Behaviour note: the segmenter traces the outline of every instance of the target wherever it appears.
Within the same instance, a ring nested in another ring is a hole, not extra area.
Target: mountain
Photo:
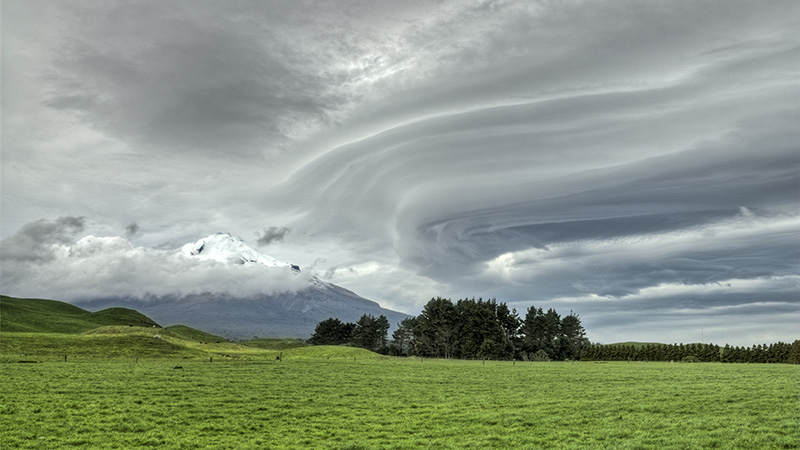
[[[84,300],[76,303],[87,309],[98,309],[116,306],[136,309],[164,326],[181,323],[232,339],[250,339],[254,337],[280,337],[309,338],[318,322],[334,316],[345,322],[356,322],[364,313],[376,316],[385,315],[393,327],[409,315],[383,308],[376,302],[366,299],[346,289],[310,276],[304,288],[289,292],[239,296],[228,293],[202,293],[183,295],[148,296],[144,298],[130,297],[120,297]],[[179,250],[184,256],[231,265],[263,266],[265,272],[279,267],[278,277],[304,277],[299,266],[280,261],[249,246],[240,238],[227,233],[218,233],[182,246]],[[269,276],[276,276],[274,270]]]
[[[282,262],[255,249],[249,246],[240,238],[229,233],[217,233],[199,240],[193,243],[188,243],[181,247],[180,251],[185,255],[192,256],[202,260],[212,260],[225,263],[242,265],[250,263],[259,264],[268,267],[292,267],[299,268],[288,263]]]

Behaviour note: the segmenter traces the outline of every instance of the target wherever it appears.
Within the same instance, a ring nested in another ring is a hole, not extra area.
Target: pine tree
[[[351,323],[344,323],[337,318],[329,318],[318,323],[308,342],[314,345],[342,345],[349,344],[352,336],[353,329],[355,328],[355,324]]]
[[[452,358],[457,347],[458,343],[459,324],[456,309],[451,300],[438,297],[432,299],[427,303],[418,317],[414,331],[415,349],[418,355],[446,358]]]
[[[565,316],[560,323],[559,349],[560,359],[569,359],[571,360],[580,359],[581,350],[588,342],[585,330],[582,325],[578,315],[571,311],[569,315]]]
[[[392,333],[392,353],[398,356],[408,356],[414,353],[414,329],[416,322],[416,317],[409,317],[404,319],[398,324],[398,328]]]
[[[351,343],[355,346],[378,352],[386,350],[387,344],[387,334],[390,326],[387,318],[382,315],[377,318],[371,315],[364,314],[356,323],[352,333]]]

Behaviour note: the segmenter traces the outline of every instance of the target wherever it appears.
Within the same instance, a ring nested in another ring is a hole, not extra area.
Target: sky
[[[431,297],[494,298],[524,313],[531,306],[578,313],[591,341],[711,342],[744,345],[800,339],[800,87],[800,3],[793,1],[367,1],[81,1],[3,0],[2,5],[0,249],[3,294],[74,300],[103,293],[158,294],[192,284],[236,292],[247,277],[175,263],[173,250],[219,231],[232,233],[263,252],[393,309],[416,315]],[[294,289],[266,283],[264,290]]]

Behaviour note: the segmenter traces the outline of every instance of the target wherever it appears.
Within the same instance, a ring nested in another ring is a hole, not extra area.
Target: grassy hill
[[[300,340],[292,338],[257,338],[241,342],[244,345],[252,347],[273,350],[283,350],[306,347],[310,345]]]
[[[126,333],[104,332],[102,328],[79,334],[47,333],[3,333],[0,337],[0,361],[30,360],[39,361],[68,358],[72,360],[129,358],[150,357],[202,357],[205,353],[169,340],[155,337],[152,328],[125,327]]]
[[[114,307],[91,313],[90,318],[91,322],[104,325],[124,325],[146,327],[160,327],[155,321],[135,310],[118,307]]]
[[[227,341],[226,338],[199,330],[183,325],[174,325],[164,328],[173,336],[186,340],[202,342],[214,342],[218,343]]]
[[[299,340],[262,338],[242,343],[231,342],[222,337],[182,325],[175,325],[163,328],[144,315],[134,310],[123,308],[111,308],[96,312],[90,312],[65,302],[39,299],[24,299],[2,296],[0,300],[0,362],[63,360],[131,359],[138,358],[225,359],[315,359],[375,359],[381,356],[363,349],[333,346],[311,346]]]
[[[164,329],[148,317],[132,309],[114,307],[95,312],[90,312],[65,302],[40,299],[25,299],[0,296],[0,354],[8,358],[35,356],[44,358],[53,357],[100,357],[109,358],[132,357],[205,357],[207,352],[195,347],[201,342],[225,342],[224,338],[180,325]]]
[[[79,333],[91,330],[102,326],[117,325],[148,327],[160,327],[157,323],[137,311],[125,308],[111,308],[93,313],[68,303],[53,300],[33,299],[23,299],[5,296],[0,296],[0,332],[57,333]]]

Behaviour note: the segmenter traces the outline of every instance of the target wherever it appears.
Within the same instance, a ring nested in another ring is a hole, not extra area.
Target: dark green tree
[[[344,323],[337,318],[329,318],[318,323],[308,342],[314,345],[342,345],[349,344],[355,324],[351,323]]]
[[[421,313],[417,318],[414,330],[415,350],[418,355],[445,358],[452,358],[458,346],[458,338],[460,325],[455,306],[450,299],[438,297],[432,299],[426,304]]]
[[[398,356],[409,356],[414,354],[414,329],[416,325],[416,317],[409,317],[404,319],[398,324],[398,328],[392,333],[392,343],[390,347],[391,354]]]
[[[562,360],[566,359],[575,360],[580,359],[581,349],[589,343],[586,337],[586,333],[577,314],[571,312],[561,320],[560,327],[560,334],[558,342],[558,359]]]
[[[791,364],[800,364],[800,340],[796,340],[792,342],[792,343],[787,354],[787,362]]]
[[[519,352],[521,348],[521,343],[520,330],[522,322],[515,308],[510,310],[505,303],[499,303],[497,306],[497,317],[504,332],[505,336],[505,341],[510,345],[511,355],[512,358],[517,358]]]
[[[540,308],[530,307],[523,322],[522,329],[523,337],[523,349],[530,355],[542,350],[546,353],[549,359],[559,359],[560,355],[559,352],[560,346],[558,342],[561,324],[560,315],[552,308],[545,312]]]
[[[542,329],[540,325],[540,318],[543,314],[542,309],[532,306],[527,309],[526,315],[522,323],[520,330],[522,337],[522,350],[526,360],[527,359],[540,349],[543,340]]]
[[[387,346],[387,334],[390,326],[387,318],[382,315],[377,318],[371,315],[364,314],[355,324],[352,334],[351,341],[352,345],[374,351],[383,351]]]
[[[469,359],[507,359],[513,357],[513,346],[504,327],[500,317],[500,307],[494,299],[486,301],[479,298],[476,302],[475,298],[459,300],[455,307],[461,324],[458,341],[458,357]]]

